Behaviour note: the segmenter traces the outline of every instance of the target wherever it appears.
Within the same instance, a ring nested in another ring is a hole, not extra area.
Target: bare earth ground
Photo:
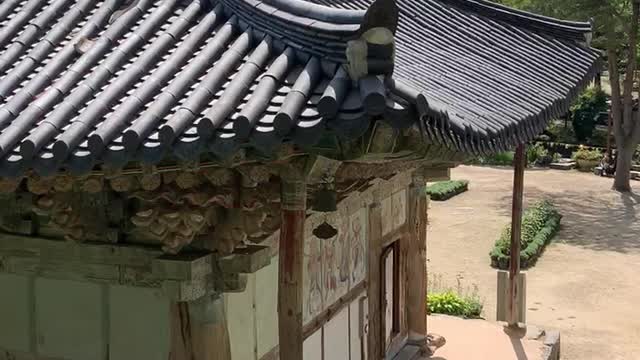
[[[546,328],[555,328],[562,332],[562,358],[567,360],[616,359],[633,360],[640,358],[640,253],[640,195],[622,195],[610,190],[612,180],[584,173],[549,170],[530,170],[525,173],[525,204],[544,198],[550,198],[556,203],[564,216],[561,230],[533,269],[529,270],[527,276],[527,322]],[[467,288],[477,285],[485,306],[484,318],[495,321],[496,291],[496,271],[489,266],[489,251],[502,228],[510,221],[512,174],[511,169],[464,166],[452,170],[452,179],[469,179],[471,190],[446,202],[431,202],[429,216],[428,252],[430,277],[435,274],[445,285],[455,287],[458,280]],[[636,191],[640,192],[640,183],[634,183]],[[437,328],[430,327],[428,331],[437,333]]]

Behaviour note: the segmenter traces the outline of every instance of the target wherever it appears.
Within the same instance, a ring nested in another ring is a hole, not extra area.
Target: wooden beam
[[[369,282],[367,290],[368,304],[368,327],[367,346],[369,359],[382,359],[384,354],[384,340],[382,324],[382,316],[384,316],[381,303],[382,297],[382,282],[381,266],[382,244],[382,207],[379,195],[374,195],[374,200],[369,207],[369,219],[368,270],[368,274]]]
[[[514,157],[514,178],[512,208],[512,222],[511,233],[510,256],[509,279],[509,300],[508,304],[509,308],[508,319],[508,323],[510,327],[517,327],[518,323],[518,313],[517,306],[518,291],[523,290],[518,288],[518,276],[520,272],[520,248],[523,205],[524,176],[524,172],[526,165],[525,146],[521,144],[516,149]]]
[[[306,182],[302,180],[283,179],[281,190],[281,222],[279,250],[278,299],[278,319],[280,360],[301,360],[303,356],[303,323],[302,319],[303,309],[303,261],[304,239],[304,226],[306,211]]]
[[[427,309],[426,305],[427,289],[427,217],[428,199],[425,188],[426,180],[422,170],[418,169],[414,173],[409,190],[409,221],[410,231],[406,241],[408,241],[408,271],[407,298],[407,312],[409,333],[408,342],[421,347],[423,351],[427,352]]]

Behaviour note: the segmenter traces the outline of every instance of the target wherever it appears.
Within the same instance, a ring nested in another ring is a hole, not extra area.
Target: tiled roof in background
[[[133,161],[153,164],[169,157],[189,161],[206,154],[225,159],[239,148],[249,146],[268,153],[287,140],[307,147],[329,134],[348,139],[360,136],[374,119],[383,118],[396,127],[414,126],[423,130],[427,141],[441,143],[461,152],[482,153],[507,149],[538,134],[550,119],[567,111],[570,101],[597,70],[598,54],[582,44],[590,29],[588,24],[562,22],[502,8],[481,0],[397,0],[401,13],[396,38],[396,65],[392,79],[369,76],[354,84],[344,70],[346,42],[354,36],[370,0],[341,1],[337,0],[223,0],[199,1],[155,0],[30,0],[4,0],[0,8],[0,176],[15,176],[32,169],[43,175],[66,169],[82,174],[101,164],[120,168]]]

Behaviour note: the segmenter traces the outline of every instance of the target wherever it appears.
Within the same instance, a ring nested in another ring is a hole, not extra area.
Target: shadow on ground
[[[581,184],[576,184],[576,190],[558,192],[551,189],[544,189],[534,186],[527,186],[525,192],[525,208],[534,202],[543,199],[548,199],[554,202],[563,216],[560,232],[554,241],[561,242],[582,247],[588,249],[606,251],[614,251],[624,253],[634,250],[640,250],[640,223],[637,216],[640,211],[640,194],[632,193],[619,193],[612,190],[605,190],[601,193],[596,193],[597,190],[579,189]],[[492,204],[496,212],[504,216],[511,216],[511,208],[512,194],[505,194]]]

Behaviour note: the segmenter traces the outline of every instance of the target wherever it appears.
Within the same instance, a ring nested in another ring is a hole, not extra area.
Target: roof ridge
[[[282,11],[295,15],[311,19],[338,24],[360,24],[365,14],[365,10],[358,10],[334,8],[324,5],[303,0],[263,0],[262,2],[270,5]]]
[[[590,40],[593,26],[591,22],[579,22],[559,19],[517,9],[486,0],[440,0],[458,7],[473,11],[483,16],[488,16],[498,20],[506,22],[519,27],[529,28],[531,30],[548,34],[557,37],[582,42],[589,42]]]

